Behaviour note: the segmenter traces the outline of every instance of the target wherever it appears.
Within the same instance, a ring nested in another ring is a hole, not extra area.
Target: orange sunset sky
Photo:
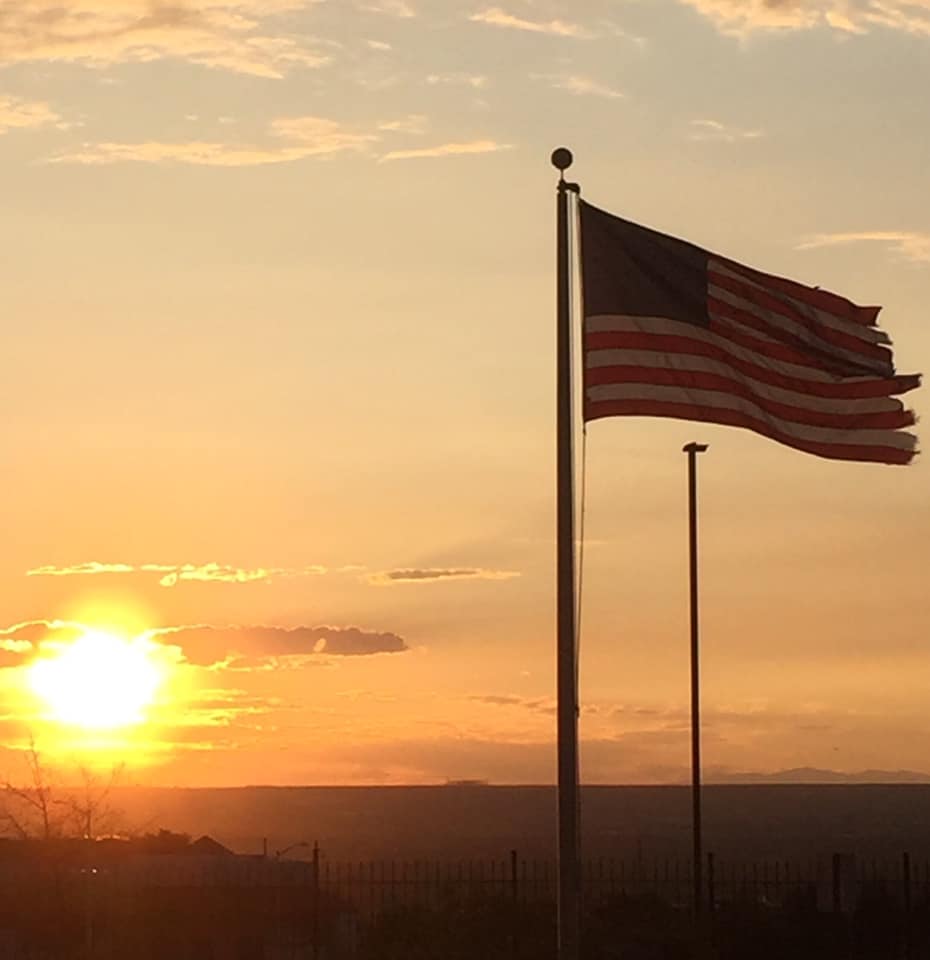
[[[881,305],[902,373],[930,369],[930,125],[930,0],[390,0],[0,0],[0,263],[3,347],[0,530],[0,771],[15,776],[29,741],[60,761],[126,762],[130,782],[188,785],[276,783],[432,783],[455,777],[549,784],[554,778],[554,176],[548,153],[563,142],[577,154],[573,174],[592,203],[768,271]],[[711,443],[701,462],[705,755],[708,778],[799,768],[930,772],[929,470],[821,461],[740,431],[660,420],[618,419],[590,425],[581,678],[582,778],[588,782],[681,782],[689,775],[685,441]],[[907,399],[923,414],[924,390]]]

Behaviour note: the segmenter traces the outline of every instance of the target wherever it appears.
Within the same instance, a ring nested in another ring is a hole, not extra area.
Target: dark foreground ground
[[[44,845],[21,840],[6,844],[0,868],[0,959],[5,960],[324,960],[555,960],[555,863],[511,856],[501,860],[434,861],[430,860],[332,861],[320,850],[310,862],[232,854],[213,844],[179,844],[173,838],[169,852],[140,851],[125,841],[64,841]],[[780,958],[930,960],[930,863],[910,856],[884,861],[837,854],[826,859],[747,861],[707,858],[701,920],[693,919],[690,862],[673,858],[588,859],[584,871],[584,960],[642,960]]]
[[[9,960],[129,960],[311,960],[477,960],[556,960],[554,904],[544,901],[516,905],[505,900],[487,900],[428,907],[394,907],[361,926],[324,910],[318,914],[290,903],[269,910],[263,896],[248,894],[170,897],[162,891],[131,904],[112,904],[88,922],[82,909],[58,905],[53,917],[44,908],[11,921],[4,916],[0,930],[0,956]],[[923,904],[908,916],[880,897],[862,903],[850,914],[823,913],[804,900],[778,909],[747,901],[721,905],[713,916],[696,926],[689,915],[654,897],[642,895],[610,899],[586,915],[582,960],[686,960],[704,958],[723,960],[829,960],[930,958],[930,913]]]
[[[0,960],[498,960],[555,960],[555,792],[552,788],[452,786],[427,788],[246,788],[231,790],[120,790],[114,799],[130,832],[170,829],[194,836],[208,833],[229,847],[172,839],[168,851],[124,841],[67,841],[39,850],[23,840],[0,850]],[[586,788],[583,799],[585,921],[583,960],[769,960],[866,960],[930,960],[930,786],[774,786],[708,787],[705,800],[704,914],[697,924],[691,914],[690,793],[684,788]]]

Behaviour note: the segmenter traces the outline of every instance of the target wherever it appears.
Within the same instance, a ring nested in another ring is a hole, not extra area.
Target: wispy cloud
[[[243,167],[287,163],[312,157],[330,155],[347,151],[365,152],[386,133],[425,133],[426,118],[420,115],[411,115],[405,118],[382,123],[375,132],[352,130],[333,120],[316,117],[287,117],[275,119],[269,126],[269,135],[282,142],[259,145],[243,145],[195,141],[182,142],[102,143],[85,144],[81,149],[52,158],[49,162],[97,165],[131,162],[154,164],[168,163],[223,167]],[[511,149],[511,145],[489,140],[449,143],[424,148],[389,151],[378,158],[380,162],[421,158],[433,158],[497,152]]]
[[[550,698],[529,698],[513,695],[474,695],[467,698],[471,701],[498,707],[515,707],[552,716],[556,711],[556,703]]]
[[[545,21],[531,20],[512,14],[498,7],[492,7],[471,15],[469,19],[473,22],[511,29],[556,36],[578,38],[586,38],[592,36],[591,32],[577,24],[557,19]]]
[[[742,36],[754,31],[801,30],[822,26],[848,33],[862,33],[875,26],[930,36],[930,4],[925,0],[873,0],[863,3],[851,3],[847,0],[680,0],[710,19],[723,32]]]
[[[182,582],[221,583],[235,583],[242,584],[259,582],[268,583],[278,579],[290,579],[321,575],[327,572],[325,567],[315,565],[298,568],[241,568],[217,563],[172,565],[168,564],[148,564],[134,565],[119,563],[101,563],[92,561],[64,567],[48,565],[29,570],[26,575],[34,577],[53,577],[119,575],[139,573],[159,575],[159,583],[165,587],[173,587]]]
[[[85,633],[87,628],[78,622],[50,619],[25,621],[0,629],[0,668],[13,668],[22,666],[30,662],[44,647],[52,648],[71,642]]]
[[[141,564],[109,563],[91,561],[66,566],[46,565],[27,570],[26,577],[76,577],[99,576],[156,575],[161,586],[168,588],[184,583],[252,584],[322,576],[329,573],[345,575],[366,573],[363,566],[353,565],[332,569],[319,565],[309,565],[301,567],[241,567],[213,562],[176,564],[145,563]],[[367,574],[362,578],[371,584],[384,585],[404,583],[424,583],[448,580],[509,580],[520,576],[519,572],[473,567],[448,567],[444,568],[400,568]]]
[[[27,633],[21,633],[19,629],[22,625],[17,625],[0,632],[0,669],[20,666],[30,657],[34,649],[34,643]]]
[[[5,643],[13,642],[27,645],[24,650],[34,648],[50,631],[67,632],[71,640],[80,633],[79,625],[72,622],[56,620],[30,620],[17,623],[0,629],[0,637],[4,638]],[[8,645],[7,649],[14,649]]]
[[[102,563],[94,561],[89,561],[65,567],[50,565],[41,566],[27,571],[26,576],[38,577],[43,576],[59,577],[70,576],[83,576],[107,574],[121,574],[133,572],[136,568],[130,565],[118,563]]]
[[[278,118],[270,124],[270,135],[286,142],[282,144],[244,145],[197,141],[168,142],[150,141],[135,143],[106,142],[85,144],[81,149],[52,158],[50,162],[92,165],[104,165],[125,162],[156,164],[171,163],[223,167],[243,167],[287,163],[312,157],[329,155],[346,151],[360,151],[379,138],[374,134],[350,130],[338,122],[327,118],[307,116]]]
[[[533,74],[531,78],[548,83],[554,89],[561,90],[577,96],[591,96],[609,99],[622,99],[626,96],[624,92],[593,79],[582,75],[572,74]]]
[[[406,117],[395,120],[383,122],[377,126],[379,130],[385,132],[418,135],[425,133],[428,125],[427,117],[420,114],[411,114]]]
[[[930,263],[930,234],[925,233],[901,231],[861,231],[817,234],[807,238],[798,245],[797,249],[811,249],[860,243],[878,243],[886,245],[895,253],[912,262]]]
[[[169,57],[210,67],[277,79],[292,67],[317,68],[329,62],[329,56],[321,51],[321,45],[287,33],[277,16],[306,6],[305,0],[188,0],[184,3],[154,4],[149,0],[19,0],[4,5],[0,17],[0,61],[7,63],[34,61],[82,62],[96,67],[128,62],[148,62]]]
[[[200,727],[226,727],[238,720],[261,717],[286,708],[286,704],[278,698],[257,696],[244,690],[236,689],[201,689],[187,699],[180,699],[176,701],[173,713],[174,726],[199,728]],[[170,730],[165,732],[170,738]]]
[[[347,150],[359,149],[378,138],[373,134],[350,130],[338,121],[314,116],[280,117],[272,121],[270,128],[273,134],[283,139],[299,143],[303,147],[319,153],[329,153]]]
[[[647,38],[630,32],[615,22],[610,20],[605,20],[599,25],[603,32],[610,36],[624,40],[634,45],[642,51],[646,49],[649,44]]]
[[[695,119],[690,122],[690,139],[697,141],[712,141],[730,143],[759,139],[765,135],[761,129],[740,129],[729,126],[720,121],[713,119]]]
[[[54,157],[50,162],[87,165],[107,165],[126,162],[152,164],[176,163],[199,166],[228,167],[246,167],[285,163],[302,159],[313,154],[301,148],[269,149],[230,146],[222,143],[197,141],[169,143],[165,142],[150,141],[137,143],[106,142],[85,144],[81,149]]]
[[[408,19],[416,17],[416,9],[406,0],[372,0],[372,2],[361,3],[360,8],[367,11],[395,17],[402,19]]]
[[[34,129],[58,124],[61,118],[46,102],[36,101],[26,101],[18,98],[7,96],[0,96],[0,135],[5,134],[14,129]]]
[[[294,659],[292,666],[303,666],[308,658],[331,657],[355,657],[403,653],[409,650],[406,641],[395,633],[364,630],[357,627],[318,626],[312,627],[303,626],[291,628],[262,626],[208,626],[185,626],[152,631],[150,635],[154,640],[180,649],[186,661],[192,665],[217,669],[229,669],[240,672],[261,671],[276,666],[287,666],[285,660]]]
[[[430,85],[463,85],[472,87],[474,89],[484,89],[488,84],[488,76],[477,74],[459,73],[433,74],[427,75],[426,82]]]
[[[329,658],[347,658],[408,652],[409,648],[405,640],[394,632],[381,632],[350,626],[300,626],[291,628],[260,625],[194,625],[157,628],[143,633],[144,638],[159,645],[160,654],[174,661],[200,667],[238,671],[264,670],[274,666],[292,669]],[[81,622],[53,620],[32,620],[0,629],[0,667],[22,665],[43,647],[54,647],[69,643],[84,634],[90,628]]]
[[[385,41],[369,39],[365,41],[368,48],[380,52],[388,52],[393,49],[391,44]]]
[[[864,22],[888,28],[901,30],[909,33],[930,36],[930,4],[925,0],[884,0],[872,4],[872,9],[865,11]]]
[[[426,148],[407,150],[392,151],[380,157],[380,162],[427,158],[434,158],[493,153],[512,149],[512,145],[499,143],[492,140],[480,140],[464,143],[448,143]]]
[[[519,572],[476,568],[406,568],[379,572],[369,576],[369,582],[378,585],[390,585],[406,583],[432,583],[453,580],[509,580],[520,576]]]
[[[256,582],[268,583],[280,579],[290,579],[319,576],[327,572],[322,566],[310,566],[302,568],[266,568],[244,569],[212,563],[199,566],[188,564],[174,568],[160,568],[156,565],[142,566],[142,571],[166,571],[159,581],[162,586],[171,587],[183,582],[251,583]]]

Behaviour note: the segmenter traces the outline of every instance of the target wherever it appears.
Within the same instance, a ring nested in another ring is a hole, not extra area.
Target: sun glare
[[[74,641],[56,649],[53,655],[36,660],[30,668],[29,679],[32,690],[47,706],[53,719],[61,723],[92,730],[110,730],[141,724],[146,718],[146,709],[153,703],[163,679],[162,670],[153,657],[154,645],[143,636],[130,640],[103,631],[88,630]]]

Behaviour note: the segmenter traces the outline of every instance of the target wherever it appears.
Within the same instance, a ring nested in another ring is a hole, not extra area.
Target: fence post
[[[715,889],[715,856],[713,852],[707,852],[707,893],[708,911],[712,916],[715,911],[716,906]]]
[[[518,907],[519,902],[518,857],[517,850],[511,849],[510,854],[511,915],[512,917],[510,938],[511,956],[514,960],[519,956],[519,945],[520,917]]]
[[[834,913],[840,913],[842,909],[841,870],[841,855],[835,852],[832,856],[832,908]]]
[[[318,960],[320,953],[320,850],[319,843],[315,841],[313,851],[312,872],[311,876],[312,886],[312,954],[313,960]]]
[[[912,956],[912,937],[911,922],[912,898],[910,854],[905,851],[902,855],[902,877],[904,916],[904,954],[905,960],[909,960]]]
[[[85,946],[86,956],[91,959],[95,953],[94,920],[94,880],[96,876],[96,869],[87,865],[84,869],[84,891],[85,901],[84,906]]]

